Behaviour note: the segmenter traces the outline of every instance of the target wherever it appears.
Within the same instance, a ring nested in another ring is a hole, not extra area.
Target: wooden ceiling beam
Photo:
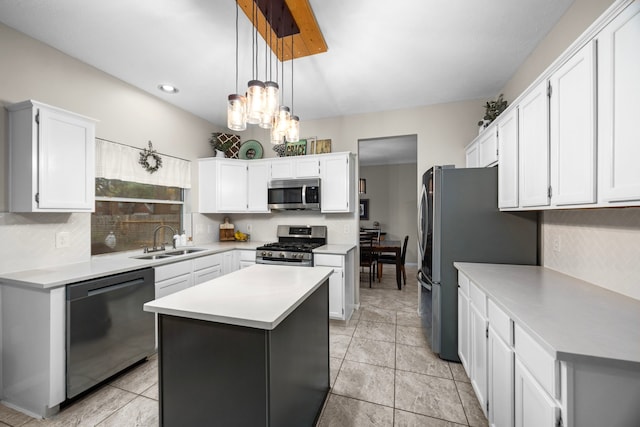
[[[265,29],[266,18],[259,8],[257,7],[255,23],[253,19],[254,13],[254,0],[237,0],[237,2],[248,18],[257,29],[262,38],[268,42],[271,49],[280,61],[287,61],[291,59],[291,42],[293,37],[293,45],[294,51],[293,58],[298,58],[326,52],[328,48],[314,15],[308,0],[284,0],[300,30],[299,33],[279,39],[269,23],[266,23],[267,28]],[[284,44],[283,48],[280,46]]]

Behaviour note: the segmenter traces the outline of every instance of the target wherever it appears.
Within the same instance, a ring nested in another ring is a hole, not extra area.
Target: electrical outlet
[[[552,242],[552,248],[554,252],[561,252],[561,241],[560,236],[554,236]]]
[[[70,246],[70,237],[69,232],[57,232],[56,235],[56,248],[66,248]]]
[[[247,224],[246,227],[247,232],[251,232],[252,230],[252,226],[251,224]]]

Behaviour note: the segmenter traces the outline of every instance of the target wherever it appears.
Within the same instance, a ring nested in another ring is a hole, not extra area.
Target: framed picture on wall
[[[360,215],[360,220],[368,220],[369,218],[369,199],[361,199],[360,202],[360,211],[359,209]]]
[[[331,153],[331,139],[324,139],[320,140],[317,140],[315,146],[315,154]]]
[[[316,154],[315,149],[316,151],[316,137],[308,137],[304,139],[307,141],[307,155],[311,155]]]
[[[285,156],[297,156],[306,154],[307,146],[307,141],[303,139],[298,140],[300,141],[294,142],[287,142],[285,149]]]

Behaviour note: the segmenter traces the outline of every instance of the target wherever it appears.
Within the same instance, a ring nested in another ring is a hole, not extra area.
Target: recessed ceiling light
[[[160,84],[157,88],[164,92],[174,94],[179,92],[179,90],[175,87],[173,85],[165,84]]]

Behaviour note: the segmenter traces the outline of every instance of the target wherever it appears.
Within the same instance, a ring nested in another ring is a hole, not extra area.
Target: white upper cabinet
[[[269,212],[268,203],[268,193],[269,169],[270,163],[266,160],[252,160],[247,163],[248,170],[247,168],[247,212]]]
[[[95,120],[35,101],[30,100],[7,107],[9,114],[9,210],[14,212],[94,212],[95,178]]]
[[[502,209],[505,208],[514,208],[518,206],[518,184],[519,180],[518,175],[518,109],[514,108],[503,115],[497,125],[499,156],[498,179],[498,207]]]
[[[587,44],[550,76],[550,124],[551,204],[557,206],[596,203],[596,96],[595,41]]]
[[[549,204],[549,154],[548,131],[549,116],[548,111],[547,82],[545,79],[523,98],[519,105],[519,132],[518,136],[519,142],[519,189],[520,205],[524,207],[530,207],[545,206]]]
[[[498,160],[498,151],[497,130],[496,126],[491,125],[491,126],[483,130],[475,140],[465,148],[466,158],[466,167],[470,168],[475,167],[486,167],[495,165]]]
[[[354,175],[354,161],[352,153],[333,153],[328,154],[285,158],[250,160],[244,160],[214,157],[198,159],[198,193],[200,213],[241,213],[245,212],[264,213],[270,212],[268,205],[268,184],[270,179],[321,177],[321,211],[326,213],[353,212],[355,204]]]
[[[206,158],[204,159],[198,159],[198,165],[199,211],[200,213],[233,212],[247,212],[247,167],[246,162],[234,159],[214,158]]]
[[[307,178],[316,178],[320,176],[320,161],[318,156],[293,156],[291,157],[277,158],[271,159],[271,179]]]
[[[325,154],[321,155],[321,211],[329,213],[334,212],[353,212],[355,204],[355,185],[354,178],[355,174],[353,154],[347,153],[337,153],[335,154]]]
[[[479,161],[479,167],[484,167],[491,166],[497,163],[498,157],[497,126],[491,126],[479,135],[478,141]]]
[[[476,139],[474,142],[468,146],[467,146],[465,151],[466,165],[467,168],[472,168],[479,167],[479,154],[478,145]]]
[[[603,29],[596,38],[598,45],[598,108],[599,116],[598,127],[599,149],[599,202],[615,206],[614,202],[640,201],[640,125],[639,121],[640,99],[640,2],[635,1]]]

